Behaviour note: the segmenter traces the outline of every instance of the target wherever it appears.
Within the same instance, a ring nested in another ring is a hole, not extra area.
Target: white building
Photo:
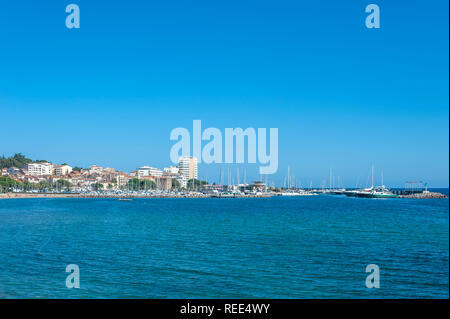
[[[179,158],[179,173],[189,180],[190,179],[198,179],[198,175],[197,158],[188,156],[184,156]]]
[[[127,184],[130,178],[128,178],[130,177],[124,174],[119,174],[116,176],[116,180],[117,184],[119,187]]]
[[[53,166],[51,163],[42,162],[44,163],[30,163],[26,164],[26,169],[28,173],[28,175],[36,176],[51,175]]]
[[[60,176],[67,175],[71,173],[72,171],[72,167],[68,165],[64,164],[65,165],[58,165],[54,166],[54,174]]]
[[[103,167],[96,165],[91,165],[90,169],[89,170],[89,174],[93,174],[95,173],[99,174],[103,171]]]
[[[187,186],[188,178],[185,176],[180,174],[176,179],[180,184],[180,185],[182,188],[186,188]]]
[[[179,168],[176,166],[171,166],[168,168],[164,168],[164,174],[178,174],[179,172]]]
[[[137,174],[138,178],[144,177],[147,176],[153,176],[158,177],[162,176],[163,172],[160,169],[148,166],[143,166],[139,168],[138,167]]]

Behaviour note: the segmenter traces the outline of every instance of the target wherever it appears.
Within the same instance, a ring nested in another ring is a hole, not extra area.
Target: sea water
[[[119,201],[115,199],[14,199],[0,200],[0,298],[449,298],[449,199],[368,199],[326,195],[315,196],[225,199],[210,198],[196,199],[135,199],[131,201]],[[66,288],[66,266],[70,264],[78,265],[80,272],[80,288]],[[380,271],[380,288],[367,288],[365,282],[368,275],[365,271],[368,264],[376,264]]]

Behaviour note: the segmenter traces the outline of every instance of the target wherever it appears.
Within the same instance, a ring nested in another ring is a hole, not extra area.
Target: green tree
[[[26,157],[22,154],[17,152],[14,156],[6,158],[7,157],[3,156],[0,159],[0,168],[5,168],[16,167],[21,168],[24,164],[33,162],[32,161],[32,160]]]
[[[9,178],[11,177],[4,176],[0,176],[0,192],[4,193],[8,192],[13,189],[11,188],[20,187],[21,185],[21,183],[16,181],[16,180]]]
[[[97,183],[92,184],[91,187],[92,189],[96,191],[99,190],[103,190],[103,184],[97,182]]]
[[[197,179],[189,179],[187,183],[187,188],[190,189],[196,189],[200,188],[204,185],[208,184],[208,182],[206,181],[201,181]]]
[[[63,191],[61,190],[66,190],[68,191],[72,185],[69,181],[62,179],[58,179],[56,183],[56,187],[57,189]]]
[[[38,185],[39,192],[40,191],[46,191],[49,187],[49,183],[46,181],[40,181]]]
[[[172,181],[172,188],[176,189],[180,189],[181,187],[181,185],[177,179],[173,178]]]
[[[34,189],[34,184],[29,182],[30,181],[24,181],[22,184],[22,190],[25,191],[31,190]]]
[[[141,180],[137,178],[133,178],[128,181],[127,188],[137,191],[138,190],[142,190],[155,189],[156,187],[156,183],[150,180]]]

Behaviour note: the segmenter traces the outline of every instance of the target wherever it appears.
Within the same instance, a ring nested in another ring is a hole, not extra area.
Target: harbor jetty
[[[403,198],[422,199],[429,199],[444,198],[448,198],[448,196],[444,194],[435,192],[422,192],[420,193],[416,193],[405,195],[398,195],[398,198]]]

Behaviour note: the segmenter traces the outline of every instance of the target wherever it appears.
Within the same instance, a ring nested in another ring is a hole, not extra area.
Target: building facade
[[[142,166],[137,170],[137,174],[138,178],[144,177],[147,176],[153,176],[158,177],[162,176],[163,172],[160,169],[148,166]]]
[[[116,177],[116,183],[118,187],[120,187],[126,185],[130,179],[130,178],[127,174],[123,173],[119,173]]]
[[[188,156],[184,156],[179,158],[179,173],[187,179],[187,180],[192,179],[198,179],[198,171],[197,158]]]
[[[57,165],[55,166],[54,167],[54,174],[58,176],[62,176],[70,174],[72,171],[72,167],[68,165]]]
[[[26,163],[26,168],[28,175],[36,176],[51,175],[52,175],[52,164],[50,163],[28,163],[27,165]]]
[[[179,167],[175,166],[171,166],[167,168],[164,168],[164,172],[165,176],[167,174],[178,174],[179,172]]]

